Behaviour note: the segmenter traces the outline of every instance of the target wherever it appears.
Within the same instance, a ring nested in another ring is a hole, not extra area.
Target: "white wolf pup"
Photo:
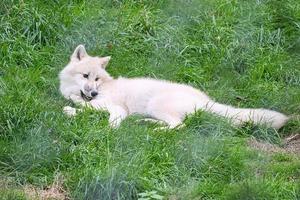
[[[217,103],[204,93],[188,85],[173,83],[168,81],[145,78],[119,78],[115,79],[108,74],[105,69],[111,57],[93,57],[88,55],[83,45],[79,45],[75,50],[71,57],[69,64],[60,72],[60,90],[64,97],[71,100],[75,103],[94,108],[108,111],[110,115],[109,122],[112,127],[118,127],[122,120],[129,115],[136,113],[149,117],[153,119],[165,122],[169,128],[174,128],[181,125],[186,115],[193,113],[198,110],[214,113],[221,116],[229,118],[233,124],[238,125],[248,121],[258,124],[263,124],[278,129],[282,127],[287,121],[289,117],[281,113],[265,109],[257,109],[237,108],[227,105]],[[64,111],[70,115],[75,115],[76,111],[75,108],[65,106]]]

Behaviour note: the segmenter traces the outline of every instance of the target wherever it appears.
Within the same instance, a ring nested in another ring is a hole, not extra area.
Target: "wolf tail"
[[[236,125],[240,125],[244,123],[245,122],[251,122],[255,124],[260,124],[269,126],[274,128],[277,129],[281,128],[290,118],[290,117],[278,112],[266,109],[261,109],[237,108],[227,105],[218,103],[213,101],[208,101],[205,106],[202,105],[200,109],[209,112],[231,119],[234,124]]]

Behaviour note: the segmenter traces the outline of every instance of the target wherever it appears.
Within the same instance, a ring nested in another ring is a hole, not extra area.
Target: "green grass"
[[[63,106],[72,104],[63,98],[59,92],[58,73],[66,64],[73,49],[79,44],[84,44],[91,55],[112,55],[108,71],[114,76],[124,76],[128,77],[145,76],[164,79],[189,84],[206,92],[218,101],[242,107],[262,107],[276,110],[289,114],[300,114],[300,2],[296,0],[263,0],[255,1],[215,0],[175,0],[151,1],[143,0],[83,1],[4,0],[0,2],[0,189],[0,199],[27,199],[20,188],[30,184],[42,189],[52,184],[58,173],[64,177],[63,185],[72,199],[137,199],[144,192],[146,197],[154,199],[162,196],[166,199],[300,199],[300,156],[278,153],[272,154],[256,151],[247,147],[247,140],[252,137],[280,145],[285,135],[300,132],[300,121],[294,120],[279,132],[262,127],[233,128],[226,120],[200,112],[186,119],[187,126],[180,130],[154,131],[155,125],[135,122],[138,116],[129,117],[116,131],[108,128],[107,113],[88,110],[71,119],[62,113]]]

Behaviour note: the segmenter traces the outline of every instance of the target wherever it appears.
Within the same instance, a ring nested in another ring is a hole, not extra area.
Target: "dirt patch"
[[[284,149],[277,146],[276,145],[265,142],[259,141],[255,139],[250,139],[248,142],[248,146],[249,146],[254,149],[257,150],[259,150],[265,152],[272,153],[285,152],[285,150]]]
[[[283,146],[281,147],[277,145],[272,144],[265,142],[259,141],[255,139],[251,139],[248,141],[248,145],[252,148],[258,150],[270,153],[287,153],[300,155],[300,134],[294,134],[284,139]]]
[[[67,191],[63,188],[62,183],[63,185],[63,177],[61,176],[57,176],[54,181],[53,184],[44,189],[37,188],[31,185],[27,185],[24,187],[24,191],[26,195],[29,199],[46,200],[54,200],[52,199],[59,200],[69,200]]]
[[[300,155],[300,134],[294,134],[296,135],[292,135],[286,138],[285,137],[284,144],[284,149],[289,152],[291,153],[295,153],[299,155]]]

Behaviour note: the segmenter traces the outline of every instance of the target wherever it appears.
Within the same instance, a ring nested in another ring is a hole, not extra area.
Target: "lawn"
[[[134,77],[143,76],[189,84],[204,91],[219,102],[241,107],[262,107],[279,111],[291,115],[300,114],[300,0],[294,0],[142,0],[52,0],[1,0],[0,5],[0,199],[34,199],[50,197],[60,199],[150,199],[190,200],[194,199],[300,199],[300,155],[284,149],[284,138],[300,132],[300,119],[294,119],[279,131],[249,124],[239,128],[232,126],[225,119],[200,111],[184,120],[187,126],[178,130],[157,131],[155,124],[137,122],[142,116],[133,116],[124,121],[118,129],[109,129],[107,113],[87,109],[72,119],[61,112],[64,106],[74,104],[63,98],[59,91],[58,73],[66,65],[73,50],[79,44],[83,44],[91,55],[113,56],[107,70],[114,76]],[[254,147],[253,142],[270,146],[275,150]]]

